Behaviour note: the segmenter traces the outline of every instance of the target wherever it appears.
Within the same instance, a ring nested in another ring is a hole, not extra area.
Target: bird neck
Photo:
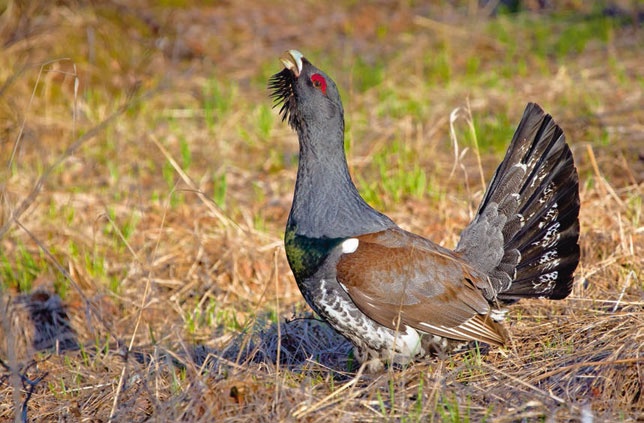
[[[360,195],[350,176],[343,145],[345,139],[341,131],[336,137],[317,142],[307,138],[306,134],[300,134],[300,151],[297,178],[292,206],[287,225],[287,231],[310,238],[344,238],[382,230],[395,226],[391,220],[368,205]]]

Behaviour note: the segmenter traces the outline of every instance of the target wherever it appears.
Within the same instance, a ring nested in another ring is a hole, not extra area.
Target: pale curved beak
[[[280,60],[286,68],[293,72],[294,76],[298,78],[303,68],[303,64],[302,60],[304,56],[298,51],[293,49],[286,51],[281,57],[280,55]]]

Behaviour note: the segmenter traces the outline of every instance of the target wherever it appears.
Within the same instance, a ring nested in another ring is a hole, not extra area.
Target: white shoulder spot
[[[355,252],[357,249],[359,245],[359,240],[356,238],[350,238],[342,242],[342,253],[346,254]]]

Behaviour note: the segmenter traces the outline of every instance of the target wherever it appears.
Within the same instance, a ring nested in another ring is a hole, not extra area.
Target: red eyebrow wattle
[[[325,78],[319,74],[313,74],[311,77],[311,81],[320,89],[323,94],[326,94],[327,86],[327,84]]]

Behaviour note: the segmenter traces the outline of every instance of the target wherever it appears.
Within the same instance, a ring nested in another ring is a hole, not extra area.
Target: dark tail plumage
[[[537,104],[529,103],[505,156],[488,187],[475,219],[463,232],[456,251],[476,267],[489,275],[491,284],[484,292],[487,298],[508,301],[530,297],[539,297],[557,299],[565,298],[572,291],[573,273],[579,261],[579,199],[578,176],[571,153],[561,129]]]

